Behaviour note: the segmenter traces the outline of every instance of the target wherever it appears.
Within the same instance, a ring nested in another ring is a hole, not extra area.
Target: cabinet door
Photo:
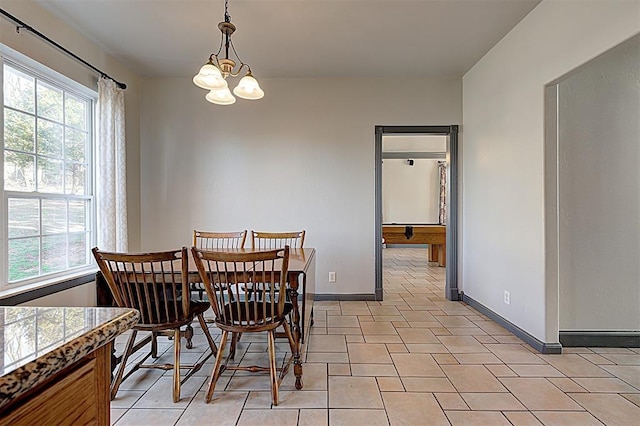
[[[108,344],[70,367],[62,371],[42,386],[22,396],[3,412],[0,421],[0,426],[39,425],[109,425],[109,380],[107,350]]]

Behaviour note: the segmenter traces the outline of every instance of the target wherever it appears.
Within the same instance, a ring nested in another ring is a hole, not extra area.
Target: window
[[[91,265],[90,249],[94,236],[94,207],[92,178],[93,110],[95,95],[73,87],[65,78],[52,72],[44,73],[5,58],[2,65],[4,154],[3,173],[5,238],[4,251],[5,278],[2,282],[12,286],[68,274],[74,270]]]

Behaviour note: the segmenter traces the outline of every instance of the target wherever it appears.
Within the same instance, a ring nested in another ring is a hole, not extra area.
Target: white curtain
[[[446,211],[447,207],[446,194],[446,179],[447,175],[446,162],[444,161],[438,161],[439,179],[439,223],[442,225],[446,225]]]
[[[96,172],[97,244],[101,250],[126,252],[128,248],[127,231],[126,173],[125,115],[124,110],[124,92],[111,79],[101,78],[98,82],[98,106],[96,154],[97,174]]]

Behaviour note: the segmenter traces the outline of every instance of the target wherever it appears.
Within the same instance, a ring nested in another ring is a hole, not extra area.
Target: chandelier
[[[252,100],[261,99],[265,94],[252,74],[250,66],[240,59],[232,42],[231,37],[236,30],[236,26],[231,22],[231,18],[228,12],[228,0],[225,0],[225,6],[224,21],[219,23],[218,27],[222,34],[220,46],[217,52],[211,54],[208,61],[193,79],[194,84],[210,92],[204,97],[209,102],[220,105],[230,105],[236,102],[236,98],[232,94],[228,86],[227,77],[238,77],[246,68],[246,74],[240,80],[237,86],[233,89],[233,93],[240,98]],[[236,57],[237,61],[229,57],[230,49]],[[222,50],[224,46],[224,57],[220,57]],[[240,65],[234,72],[238,61]]]

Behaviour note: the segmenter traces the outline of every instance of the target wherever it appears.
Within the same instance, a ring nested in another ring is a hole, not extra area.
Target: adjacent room
[[[0,243],[0,425],[166,425],[209,424],[346,425],[366,423],[385,425],[632,425],[640,413],[640,0],[0,0],[0,71],[4,151]]]

